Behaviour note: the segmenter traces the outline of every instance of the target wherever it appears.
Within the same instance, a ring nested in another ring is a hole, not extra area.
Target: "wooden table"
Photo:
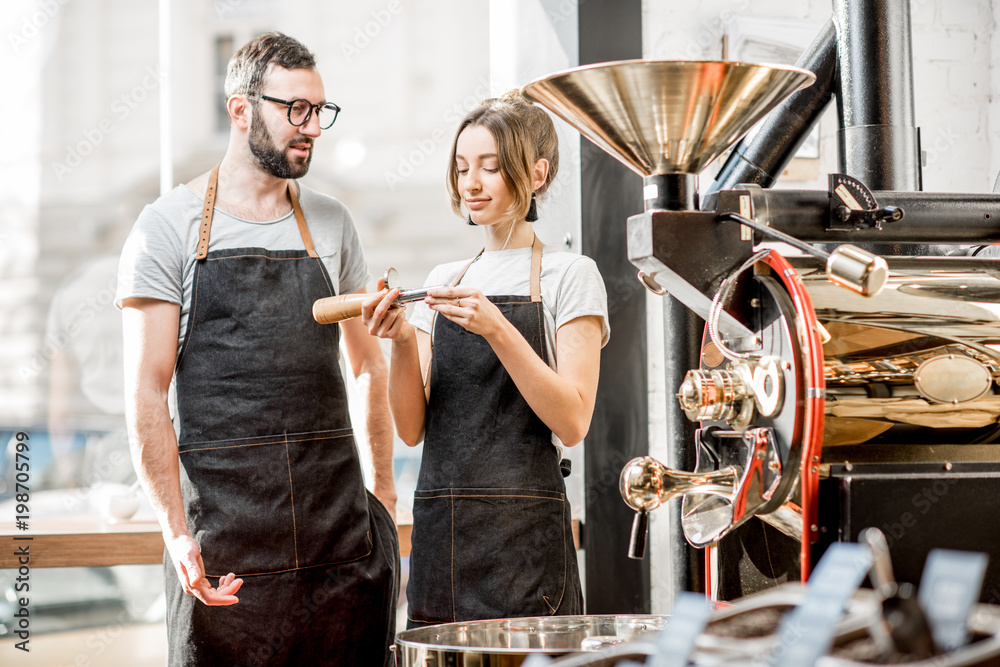
[[[0,568],[16,568],[20,565],[17,554],[21,548],[28,547],[31,567],[106,566],[128,564],[153,564],[162,563],[164,545],[158,524],[154,520],[108,523],[97,518],[82,517],[61,519],[31,520],[28,531],[18,531],[12,522],[0,522]]]
[[[19,548],[28,547],[29,567],[48,567],[107,566],[131,564],[162,564],[164,544],[158,524],[153,520],[135,520],[118,523],[110,523],[95,517],[80,517],[63,519],[31,520],[29,531],[17,531],[13,522],[0,522],[0,568],[17,568],[20,564],[18,558]],[[409,556],[411,525],[397,525],[401,557]],[[573,520],[574,541],[579,549],[579,521]]]

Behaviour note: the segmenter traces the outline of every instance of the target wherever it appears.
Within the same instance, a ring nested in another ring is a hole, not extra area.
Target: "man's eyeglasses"
[[[314,110],[317,114],[320,128],[324,130],[329,129],[335,122],[341,109],[338,105],[330,102],[314,105],[304,99],[298,99],[289,101],[263,95],[248,95],[286,106],[288,110],[287,118],[290,124],[294,126],[302,126],[309,122]]]

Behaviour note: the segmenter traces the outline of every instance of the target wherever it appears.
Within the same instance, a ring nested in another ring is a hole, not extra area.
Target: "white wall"
[[[1000,164],[1000,152],[991,146],[989,118],[997,113],[993,101],[993,38],[995,26],[992,6],[979,0],[911,0],[915,121],[921,132],[927,163],[924,170],[924,190],[946,192],[990,192]],[[750,18],[818,25],[825,23],[833,13],[831,0],[704,0],[698,3],[681,3],[658,0],[647,0],[644,5],[644,57],[660,59],[719,59],[722,54],[722,38],[731,21]],[[822,121],[820,180],[792,183],[791,188],[826,188],[826,173],[836,169],[836,112],[832,103]],[[791,186],[779,181],[780,188]]]

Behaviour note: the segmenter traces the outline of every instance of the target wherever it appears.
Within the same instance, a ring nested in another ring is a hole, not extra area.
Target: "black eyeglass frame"
[[[334,111],[333,120],[326,126],[320,125],[320,129],[326,130],[333,126],[338,117],[341,110],[340,106],[331,102],[327,102],[320,104],[312,104],[308,100],[301,98],[289,101],[264,95],[254,94],[249,94],[248,97],[254,97],[287,106],[287,118],[289,123],[296,127],[301,127],[308,123],[311,118],[314,111],[318,112],[319,108],[329,108]],[[301,123],[296,123],[292,121],[291,116],[292,109],[295,104],[300,101],[306,103],[309,107],[305,117]]]

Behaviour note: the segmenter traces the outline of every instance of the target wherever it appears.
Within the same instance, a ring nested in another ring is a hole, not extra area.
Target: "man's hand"
[[[234,573],[230,573],[220,579],[218,588],[213,588],[204,574],[204,565],[197,542],[191,536],[180,536],[167,543],[168,552],[185,592],[209,606],[223,606],[235,604],[239,601],[235,594],[242,587],[243,580],[236,578]]]

